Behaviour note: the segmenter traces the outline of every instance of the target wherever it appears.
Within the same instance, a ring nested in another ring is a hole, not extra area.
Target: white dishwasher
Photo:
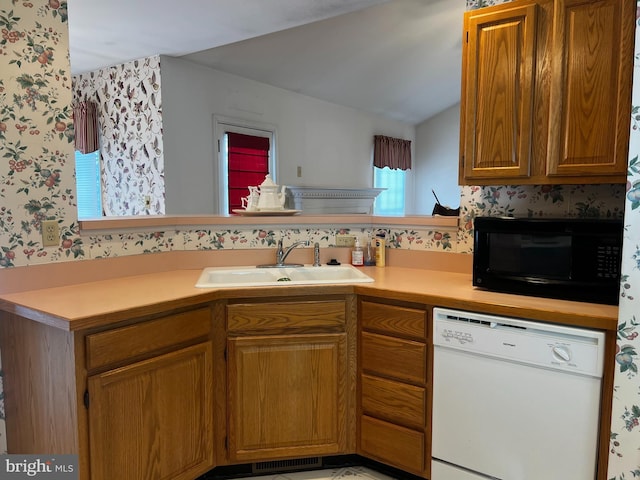
[[[433,318],[434,337],[432,447],[432,480],[595,480],[604,346],[604,332],[447,309],[435,308]]]

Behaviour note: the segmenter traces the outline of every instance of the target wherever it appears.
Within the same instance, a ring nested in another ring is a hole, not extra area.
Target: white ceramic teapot
[[[282,186],[280,187],[272,181],[270,174],[267,174],[264,181],[259,187],[260,194],[257,208],[264,211],[269,210],[284,210],[285,194],[286,186]]]

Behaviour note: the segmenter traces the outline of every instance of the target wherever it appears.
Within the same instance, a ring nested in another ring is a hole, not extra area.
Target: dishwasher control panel
[[[461,343],[473,343],[473,337],[471,332],[460,331],[448,328],[444,328],[441,333],[442,337],[446,339],[457,340]]]
[[[434,347],[450,348],[535,366],[573,372],[598,377],[602,376],[604,352],[604,332],[528,320],[439,308],[433,308]]]

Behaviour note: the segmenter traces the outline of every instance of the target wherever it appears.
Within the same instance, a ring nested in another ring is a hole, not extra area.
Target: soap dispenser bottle
[[[385,235],[384,231],[378,231],[376,235],[375,241],[376,247],[376,266],[381,267],[385,267]]]
[[[364,266],[376,266],[374,250],[375,244],[375,240],[372,239],[371,234],[369,234],[364,252]]]
[[[360,244],[360,240],[357,236],[355,240],[355,245],[353,250],[352,253],[352,265],[357,266],[363,266],[364,260],[364,253],[362,248]]]

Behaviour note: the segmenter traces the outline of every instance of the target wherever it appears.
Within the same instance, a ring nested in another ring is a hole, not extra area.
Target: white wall
[[[362,112],[208,68],[181,59],[161,56],[165,170],[166,214],[194,214],[217,213],[217,193],[214,184],[217,156],[214,150],[213,131],[213,114],[275,125],[277,130],[278,183],[284,185],[350,187],[371,187],[373,182],[372,167],[372,147],[374,134],[388,135],[415,141],[415,126]],[[302,166],[302,177],[296,177],[297,166]]]
[[[415,196],[414,213],[430,215],[436,202],[431,190],[434,190],[442,204],[455,208],[459,207],[461,190],[458,184],[459,128],[460,116],[460,104],[458,103],[417,126],[416,130],[415,163],[414,179],[415,185]]]

